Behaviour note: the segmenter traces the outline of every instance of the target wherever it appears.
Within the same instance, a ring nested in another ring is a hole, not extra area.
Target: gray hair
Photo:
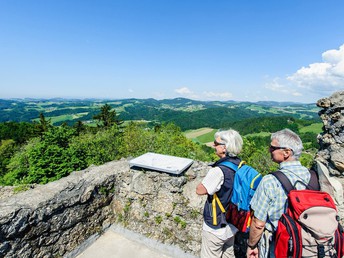
[[[232,129],[228,129],[230,130],[223,131],[219,131],[215,133],[214,137],[215,139],[219,137],[223,143],[225,143],[227,154],[228,155],[232,157],[234,157],[238,155],[241,151],[242,150],[243,142],[242,138],[238,132]]]
[[[280,147],[283,147],[291,149],[293,153],[293,157],[297,160],[300,158],[303,148],[303,146],[302,141],[298,135],[289,129],[283,129],[272,134],[271,136],[271,140],[276,139]]]

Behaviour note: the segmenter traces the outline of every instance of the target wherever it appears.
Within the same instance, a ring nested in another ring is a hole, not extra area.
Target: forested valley
[[[217,103],[204,103],[192,102],[192,110],[184,103],[191,100],[182,99],[173,103],[174,107],[162,108],[153,100],[148,101],[157,107],[149,105],[145,108],[126,103],[127,107],[120,112],[116,112],[115,105],[104,104],[96,106],[92,112],[87,113],[87,120],[66,120],[62,122],[52,123],[51,117],[45,117],[52,112],[33,112],[38,117],[22,118],[27,115],[24,109],[15,116],[12,109],[20,110],[17,105],[11,107],[2,105],[2,112],[11,111],[6,113],[8,117],[0,123],[0,185],[16,185],[24,188],[31,184],[43,184],[63,177],[74,171],[85,169],[91,165],[99,165],[109,161],[138,156],[147,152],[154,152],[210,162],[216,160],[213,149],[202,142],[186,137],[185,130],[195,129],[203,127],[211,127],[215,130],[232,128],[238,130],[244,139],[244,148],[240,156],[249,164],[264,174],[276,169],[276,165],[271,161],[267,148],[270,141],[270,133],[285,128],[289,128],[299,134],[303,140],[306,151],[301,158],[301,162],[307,166],[311,165],[315,151],[318,147],[316,139],[317,134],[316,130],[304,130],[319,122],[315,111],[311,112],[306,108],[300,112],[292,112],[286,108],[287,112],[268,112],[269,107],[265,105],[265,111],[258,110],[249,103],[244,106],[240,103],[234,103],[233,108],[223,107]],[[85,108],[78,109],[70,105],[54,112],[61,114],[62,110],[82,111],[86,115]],[[137,107],[141,107],[141,116],[138,115]],[[208,142],[212,141],[213,133],[210,133]],[[12,114],[15,119],[11,120],[8,114]],[[129,120],[128,113],[133,112]],[[93,124],[86,122],[93,119]],[[143,120],[145,115],[149,121]],[[170,103],[164,102],[165,107]]]

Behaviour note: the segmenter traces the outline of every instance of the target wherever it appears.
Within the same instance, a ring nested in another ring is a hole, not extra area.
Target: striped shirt
[[[253,198],[252,199],[250,204],[256,218],[262,221],[266,222],[265,228],[271,232],[276,230],[279,218],[285,212],[287,196],[281,184],[274,176],[270,175],[264,176],[257,189]],[[291,182],[298,190],[305,189],[305,185],[309,184],[310,178],[310,174],[307,168],[301,165],[300,161],[289,161],[280,163],[280,169],[288,178]],[[303,184],[295,181],[301,181],[305,184]]]

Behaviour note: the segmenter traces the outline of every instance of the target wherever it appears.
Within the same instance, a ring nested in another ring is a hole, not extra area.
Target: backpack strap
[[[310,181],[307,187],[312,190],[320,191],[320,185],[318,175],[316,171],[311,169],[309,171],[311,175]]]
[[[222,213],[225,213],[225,210],[221,202],[216,193],[214,193],[212,203],[212,210],[213,214],[212,212],[213,218],[213,225],[217,226],[215,225],[219,224],[217,222],[216,205],[217,203]]]
[[[222,213],[225,213],[226,211],[223,206],[221,202],[216,193],[214,193],[212,202],[213,220],[213,225],[217,225],[216,207],[216,203],[218,205]],[[229,168],[235,171],[235,172],[246,162],[242,161],[241,161],[239,165],[237,165],[233,163],[228,161],[224,161],[217,165],[220,166],[224,166]]]
[[[223,161],[225,162],[221,162],[221,163],[217,165],[220,166],[224,166],[229,168],[235,171],[236,172],[238,170],[239,166],[229,161]]]
[[[292,190],[296,189],[295,188],[291,183],[288,177],[281,171],[276,171],[270,174],[276,177],[276,178],[282,185],[287,194]],[[320,185],[318,179],[317,173],[313,170],[309,170],[311,176],[308,185],[305,186],[307,187],[305,188],[319,191],[320,189]],[[302,183],[301,181],[297,181],[297,182],[301,182]]]
[[[272,173],[269,173],[273,176],[281,183],[284,189],[287,194],[292,190],[296,189],[295,188],[291,183],[287,176],[281,171],[280,172],[279,170]]]

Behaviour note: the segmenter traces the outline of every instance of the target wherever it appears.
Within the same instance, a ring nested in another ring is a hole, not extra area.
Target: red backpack
[[[277,178],[284,188],[288,196],[288,205],[286,211],[280,218],[275,236],[275,256],[279,258],[290,257],[290,258],[313,257],[319,258],[322,257],[331,257],[335,258],[344,256],[344,237],[343,230],[339,222],[339,216],[334,202],[331,196],[325,192],[319,191],[320,188],[317,177],[316,172],[311,170],[311,179],[305,190],[296,190],[284,173],[277,171],[270,174]]]

